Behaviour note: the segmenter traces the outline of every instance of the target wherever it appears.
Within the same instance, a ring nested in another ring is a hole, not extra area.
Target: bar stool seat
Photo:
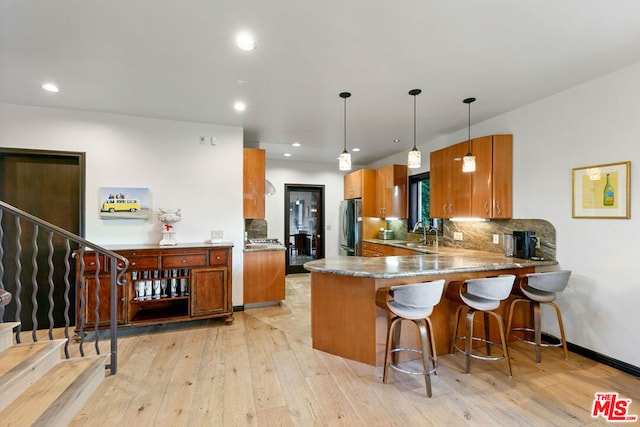
[[[427,396],[431,398],[432,394],[430,375],[437,371],[437,358],[432,323],[429,317],[433,310],[434,306],[440,302],[442,296],[445,281],[443,279],[430,282],[393,286],[389,288],[379,288],[376,294],[376,305],[386,310],[389,315],[383,378],[383,383],[387,384],[389,368],[408,374],[424,376]],[[402,320],[412,321],[418,328],[421,344],[421,349],[399,347]],[[422,355],[422,371],[414,371],[401,367],[398,356],[400,352],[418,353]]]
[[[506,359],[510,377],[512,373],[502,316],[495,311],[500,305],[501,301],[507,299],[510,294],[515,279],[515,275],[503,275],[496,277],[469,279],[463,282],[451,282],[447,290],[446,297],[461,304],[456,311],[454,329],[450,349],[452,355],[456,349],[465,354],[465,373],[470,373],[470,362],[471,358],[486,360],[497,360]],[[473,331],[474,317],[477,312],[483,313],[485,338],[474,336]],[[490,318],[494,318],[499,328],[500,344],[491,341],[490,332]],[[466,331],[465,335],[458,337],[458,330],[461,318],[464,313],[466,317]],[[485,342],[485,353],[481,354],[473,349],[472,345],[473,341]],[[496,356],[491,354],[491,346],[500,346],[502,353]],[[458,341],[465,341],[464,349],[458,346]]]
[[[524,298],[517,298],[512,301],[510,306],[507,327],[509,334],[519,340],[536,346],[536,364],[541,362],[541,347],[563,347],[565,358],[568,358],[568,352],[560,309],[554,302],[558,292],[562,292],[567,286],[571,271],[567,270],[527,274],[519,281],[518,286],[514,287],[513,294]],[[557,342],[542,341],[541,314],[540,304],[546,304],[555,308],[561,338],[548,333],[543,334]],[[512,319],[515,305],[522,302],[530,303],[533,320],[533,327],[522,327],[512,328]],[[533,333],[533,339],[530,338]]]

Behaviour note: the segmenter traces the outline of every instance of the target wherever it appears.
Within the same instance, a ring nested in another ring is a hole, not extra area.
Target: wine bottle
[[[610,182],[610,174],[606,174],[606,183],[604,188],[603,197],[603,205],[606,206],[613,206],[614,204],[614,191],[613,187]]]

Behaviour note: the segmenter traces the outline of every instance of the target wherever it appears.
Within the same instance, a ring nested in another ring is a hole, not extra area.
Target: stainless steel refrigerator
[[[354,256],[362,256],[362,201],[359,199],[340,201],[339,224],[339,255]]]

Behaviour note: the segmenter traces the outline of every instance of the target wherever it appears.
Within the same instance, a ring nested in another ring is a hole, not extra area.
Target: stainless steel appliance
[[[354,256],[362,256],[362,203],[360,199],[340,201],[339,210],[339,255]]]
[[[514,256],[518,258],[529,259],[535,256],[535,250],[537,242],[537,239],[535,235],[535,231],[513,231],[514,249]]]

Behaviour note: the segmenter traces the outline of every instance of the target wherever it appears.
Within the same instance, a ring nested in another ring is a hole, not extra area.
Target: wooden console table
[[[137,326],[222,317],[228,325],[233,321],[232,294],[232,243],[218,244],[181,244],[174,246],[144,245],[124,245],[105,247],[129,259],[129,267],[124,277],[125,285],[119,287],[117,314],[119,327]],[[102,259],[96,260],[95,253],[88,251],[84,254],[84,269],[82,273],[80,256],[76,262],[76,328],[80,323],[80,314],[83,313],[85,330],[95,326],[97,318],[99,328],[108,328],[110,320],[110,294],[109,267]],[[98,295],[100,304],[96,317],[96,285],[99,281]],[[81,303],[80,295],[84,295],[84,303]]]

